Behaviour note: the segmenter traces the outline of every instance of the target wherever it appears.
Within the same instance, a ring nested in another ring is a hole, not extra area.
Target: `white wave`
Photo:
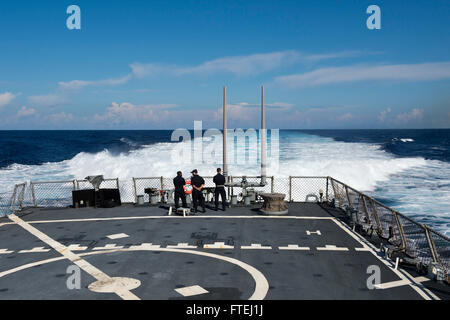
[[[400,139],[402,142],[406,143],[410,142],[414,142],[414,139],[408,138],[404,138]]]
[[[337,142],[332,139],[300,134],[280,136],[280,156],[279,165],[269,159],[268,174],[278,177],[299,176],[331,176],[348,184],[356,189],[384,198],[395,199],[399,204],[397,208],[400,212],[429,215],[433,214],[441,218],[449,216],[448,205],[450,198],[450,191],[448,187],[438,187],[450,184],[450,164],[438,161],[419,158],[397,158],[374,144]],[[222,165],[221,138],[217,142],[215,156],[205,163],[194,161],[180,153],[180,148],[190,149],[188,142],[172,143],[158,143],[145,146],[127,153],[114,154],[107,150],[92,154],[81,152],[71,159],[42,165],[23,165],[15,164],[0,170],[0,190],[5,191],[11,190],[16,182],[81,179],[89,175],[103,174],[107,178],[118,178],[127,181],[134,177],[147,177],[156,176],[173,177],[179,169],[187,176],[195,168],[204,176],[214,176],[216,167]],[[259,162],[236,164],[230,155],[229,175],[260,175]],[[258,147],[253,146],[240,146],[239,150],[246,150],[254,155],[258,155]],[[206,156],[211,149],[206,144],[203,156]],[[231,143],[228,150],[232,156]]]
[[[420,158],[396,158],[382,150],[378,146],[362,143],[355,143],[337,142],[331,139],[306,136],[290,137],[281,141],[279,166],[275,166],[269,155],[268,175],[287,177],[291,175],[306,176],[331,176],[364,191],[373,190],[379,182],[388,181],[390,176],[408,169],[427,165],[427,160]],[[102,174],[106,177],[128,179],[132,177],[153,176],[161,176],[170,177],[175,176],[176,171],[181,170],[187,174],[196,167],[202,175],[207,176],[214,175],[216,167],[221,165],[221,142],[217,143],[217,147],[215,157],[209,158],[207,162],[198,161],[192,162],[189,156],[184,159],[173,152],[176,148],[189,146],[186,141],[178,143],[158,143],[146,146],[128,153],[114,154],[107,150],[96,153],[89,153],[81,152],[71,159],[53,163],[47,163],[40,165],[13,165],[1,170],[0,187],[3,188],[19,181],[83,178],[89,175]],[[231,175],[260,175],[259,160],[251,163],[247,162],[239,163],[230,156],[229,161],[229,170]],[[245,149],[254,154],[258,155],[257,146],[246,147],[240,146],[240,150]],[[208,150],[204,150],[204,156]]]
[[[134,147],[139,147],[139,144],[127,138],[121,137],[123,138],[118,139],[122,142],[129,145],[129,146]]]

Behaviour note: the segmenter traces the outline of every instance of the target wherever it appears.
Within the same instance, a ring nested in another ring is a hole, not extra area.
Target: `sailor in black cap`
[[[175,205],[176,210],[179,206],[179,200],[181,197],[183,208],[187,208],[186,197],[185,191],[184,190],[185,180],[182,176],[182,172],[178,170],[177,175],[173,180],[173,182],[175,189],[174,195]]]
[[[226,210],[226,203],[225,182],[225,178],[221,173],[221,168],[217,168],[217,175],[213,177],[213,182],[214,182],[216,186],[215,191],[215,209],[217,212],[218,208],[219,200],[219,195],[220,195],[222,203],[222,208],[224,212]]]
[[[205,203],[203,195],[202,190],[205,184],[205,180],[200,176],[199,177],[197,169],[196,169],[191,172],[193,176],[191,179],[191,183],[193,187],[193,191],[192,196],[193,194],[193,201],[194,211],[196,214],[199,201],[204,213],[206,212],[205,207]]]

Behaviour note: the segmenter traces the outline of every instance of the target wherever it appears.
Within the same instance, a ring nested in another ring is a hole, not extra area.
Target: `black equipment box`
[[[78,203],[78,207],[99,207],[108,208],[122,205],[121,204],[120,193],[118,189],[101,189],[97,192],[93,189],[89,189],[85,190],[78,190],[72,191],[73,207],[77,206]]]
[[[119,189],[101,189],[98,191],[100,202],[100,206],[104,208],[109,208],[111,207],[120,206],[121,204],[120,192]]]
[[[87,207],[88,205],[91,207],[95,206],[95,190],[93,189],[88,189],[86,190],[80,190],[72,191],[73,205],[73,207],[76,207],[76,203],[78,203],[78,207]]]

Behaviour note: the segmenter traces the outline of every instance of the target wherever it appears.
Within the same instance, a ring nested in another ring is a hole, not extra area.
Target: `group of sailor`
[[[205,200],[203,194],[203,189],[205,185],[205,180],[198,174],[198,170],[194,169],[192,172],[192,177],[189,184],[183,177],[181,171],[177,171],[177,176],[172,180],[175,188],[174,200],[176,209],[179,209],[179,200],[182,199],[182,208],[187,208],[186,198],[186,194],[192,194],[194,213],[197,213],[197,209],[200,204],[204,213],[206,212],[205,205]],[[226,205],[225,178],[222,174],[221,168],[218,168],[216,174],[213,179],[215,186],[214,196],[215,200],[215,209],[217,212],[219,205],[219,194],[221,198],[223,211],[226,211]]]

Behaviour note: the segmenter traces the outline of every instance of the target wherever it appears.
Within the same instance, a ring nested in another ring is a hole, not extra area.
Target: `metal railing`
[[[9,202],[8,207],[14,212],[19,211],[23,209],[24,199],[26,186],[26,182],[21,184],[16,184]]]
[[[330,192],[336,206],[342,209],[353,213],[353,222],[369,230],[377,233],[379,237],[386,240],[395,247],[395,251],[404,253],[416,262],[428,268],[433,263],[439,264],[445,271],[447,283],[449,282],[450,268],[450,239],[425,225],[418,223],[389,207],[370,197],[333,178],[329,177],[328,179],[331,186]]]
[[[316,176],[307,177],[292,176],[284,178],[268,177],[266,186],[251,187],[258,192],[274,192],[286,194],[286,200],[290,202],[304,202],[317,199],[322,202],[333,203],[335,207],[340,208],[351,215],[351,223],[357,225],[370,234],[375,233],[393,246],[397,252],[402,252],[426,267],[433,263],[437,263],[443,267],[448,278],[450,271],[450,239],[422,224],[418,223],[371,197],[333,178]],[[25,207],[64,207],[72,205],[72,191],[93,188],[87,180],[69,180],[62,181],[30,182],[29,187],[24,183],[15,185],[12,195],[8,198],[0,194],[0,216],[21,210]],[[122,203],[137,203],[138,196],[144,196],[145,201],[149,201],[148,195],[144,192],[146,188],[156,188],[159,192],[159,201],[165,196],[165,201],[172,200],[173,178],[157,177],[135,177],[130,180],[106,179],[101,184],[100,188],[116,188],[120,190]],[[228,187],[227,196],[242,194],[242,187]],[[206,187],[214,187],[212,177],[204,177]],[[247,176],[247,182],[259,182],[261,177],[253,176]],[[230,182],[238,182],[243,178],[238,176],[230,176]]]

